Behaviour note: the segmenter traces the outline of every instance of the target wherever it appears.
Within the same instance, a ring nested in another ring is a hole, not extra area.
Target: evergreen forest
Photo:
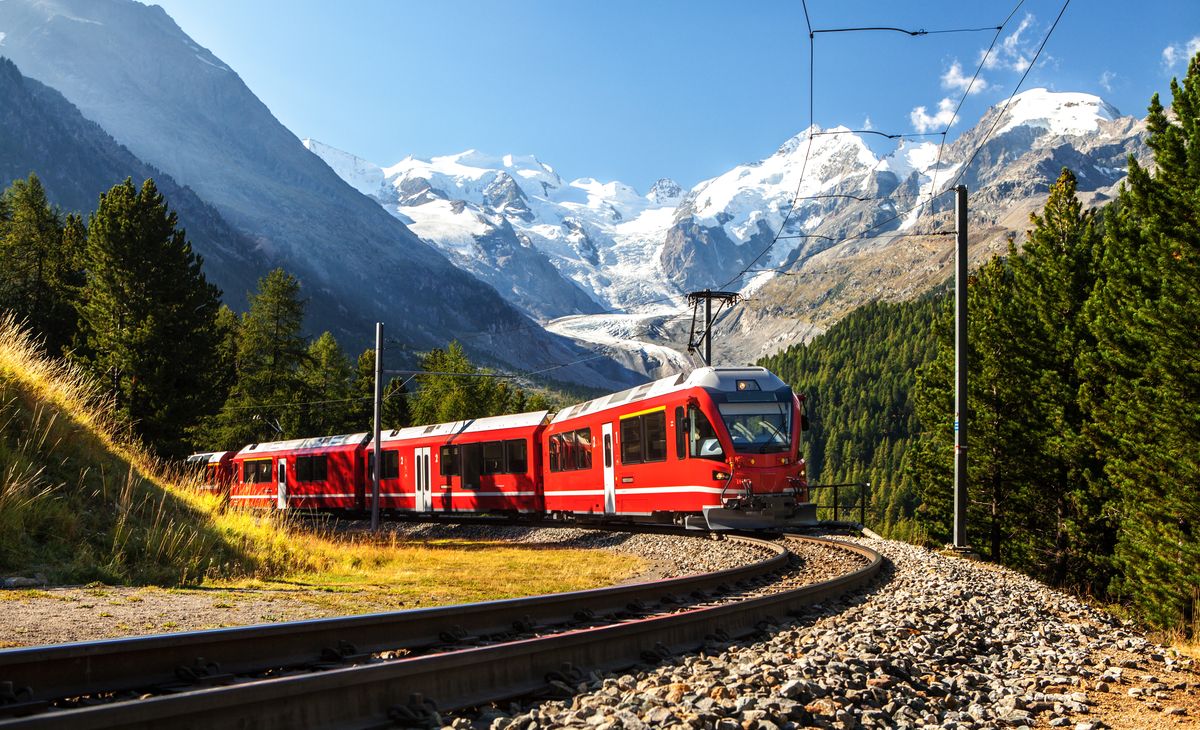
[[[1077,197],[1075,175],[1065,168],[1021,242],[985,264],[969,278],[968,543],[979,554],[1059,586],[1126,606],[1145,623],[1189,637],[1200,636],[1200,305],[1200,57],[1196,57],[1182,83],[1172,81],[1170,111],[1154,95],[1147,120],[1154,165],[1147,169],[1130,158],[1128,178],[1113,201],[1100,210],[1085,210]],[[871,481],[872,489],[867,524],[889,535],[934,544],[950,541],[953,467],[953,347],[951,297],[944,292],[916,302],[872,305],[857,311],[814,340],[762,361],[808,397],[813,427],[809,433],[810,482]]]

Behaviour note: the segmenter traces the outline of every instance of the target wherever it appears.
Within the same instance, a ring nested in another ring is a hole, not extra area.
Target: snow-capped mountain
[[[948,227],[954,198],[945,194],[918,205],[959,182],[971,190],[971,217],[981,256],[997,251],[1011,233],[1020,233],[1064,165],[1077,173],[1082,194],[1100,197],[1124,176],[1128,154],[1145,155],[1142,124],[1094,95],[1031,89],[989,110],[978,124],[948,144],[902,142],[893,149],[879,152],[864,136],[843,127],[803,130],[766,159],[746,163],[686,190],[664,177],[643,196],[627,184],[582,178],[568,181],[534,156],[491,156],[475,151],[424,160],[409,158],[384,168],[314,141],[305,143],[351,185],[373,197],[420,236],[540,318],[561,317],[549,327],[584,342],[626,352],[623,362],[651,373],[680,364],[658,348],[636,349],[638,340],[674,337],[673,347],[680,347],[677,326],[663,326],[680,311],[683,292],[708,287],[736,288],[756,295],[723,325],[741,361],[817,333],[850,308],[874,298],[912,296],[944,279],[947,236],[913,236]],[[566,293],[585,294],[585,304]]]
[[[415,233],[439,248],[460,266],[481,277],[533,315],[545,318],[623,309],[676,291],[657,263],[664,235],[684,191],[670,179],[660,179],[645,196],[621,182],[602,182],[587,177],[565,182],[552,167],[531,156],[492,156],[474,150],[425,160],[410,157],[384,168],[314,140],[305,140],[306,146],[353,186],[376,199]]]

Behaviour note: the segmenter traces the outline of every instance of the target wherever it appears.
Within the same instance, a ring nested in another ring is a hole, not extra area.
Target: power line
[[[760,260],[778,241],[798,203],[813,143],[813,129],[815,122],[814,105],[815,53],[815,43],[813,30],[807,6],[807,0],[802,0],[806,24],[809,31],[809,124],[807,129],[808,135],[804,156],[795,192],[781,223],[770,243],[757,254],[744,269],[716,289],[722,290],[742,276],[746,271]]]
[[[888,139],[915,138],[935,136],[945,136],[947,132],[911,133],[887,133],[876,130],[866,129],[856,129],[854,130],[828,130],[816,132],[811,136],[833,136],[845,134],[870,134],[884,137]]]
[[[876,26],[869,27],[854,27],[810,30],[810,34],[821,33],[837,33],[871,31],[895,32],[915,37],[930,35],[980,32],[992,30],[999,31],[1000,27],[959,28],[953,29],[927,30],[923,29],[911,30],[896,27]]]
[[[991,126],[967,162],[963,165],[951,186],[952,189],[964,175],[981,151],[1005,113],[1039,58],[1041,53],[1065,12],[1071,0],[1065,0],[1058,14],[1021,77],[1007,100],[1003,109],[996,116]]]
[[[1003,30],[1019,10],[1025,0],[1019,0],[1004,21],[998,27],[987,50],[981,58],[976,70],[958,103],[942,134],[942,138],[931,176],[931,194],[936,188],[936,181],[939,170],[946,141],[946,134],[957,119],[959,112],[969,95],[993,50]]]

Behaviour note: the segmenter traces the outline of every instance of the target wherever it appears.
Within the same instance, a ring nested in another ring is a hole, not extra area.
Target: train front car
[[[696,409],[705,415],[704,422],[686,424],[694,439],[698,424],[713,431],[707,442],[700,442],[700,454],[721,452],[726,469],[714,471],[713,476],[723,487],[714,503],[703,507],[702,516],[689,516],[687,526],[717,530],[738,529],[765,529],[816,524],[816,506],[809,501],[804,461],[800,452],[801,436],[806,425],[800,400],[784,382],[764,367],[706,368],[695,371],[689,379]]]

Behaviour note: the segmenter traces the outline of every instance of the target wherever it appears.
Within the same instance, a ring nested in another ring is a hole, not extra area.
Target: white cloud
[[[929,115],[925,106],[919,106],[913,109],[910,115],[911,123],[918,133],[926,133],[932,131],[938,131],[949,125],[953,118],[955,104],[949,97],[939,100],[937,112]]]
[[[973,94],[978,93],[988,88],[988,82],[981,76],[975,79],[972,85],[972,78],[964,75],[960,64],[956,59],[941,77],[942,88]]]
[[[5,32],[0,32],[0,45],[3,45],[3,42],[6,36]]]
[[[1099,79],[1099,85],[1107,92],[1112,92],[1113,88],[1112,83],[1117,78],[1117,74],[1109,70],[1105,70],[1101,75]]]
[[[1196,36],[1189,40],[1186,44],[1171,44],[1164,48],[1162,52],[1162,60],[1163,66],[1167,71],[1172,70],[1181,63],[1185,64],[1200,51],[1200,36]]]
[[[1014,32],[1007,36],[984,59],[985,50],[980,50],[980,57],[986,69],[995,70],[1007,70],[1022,72],[1028,68],[1035,50],[1034,41],[1024,36],[1025,32],[1032,27],[1035,21],[1035,16],[1027,13]]]
[[[861,128],[868,131],[874,129],[873,124],[871,119],[868,115],[864,120]]]

